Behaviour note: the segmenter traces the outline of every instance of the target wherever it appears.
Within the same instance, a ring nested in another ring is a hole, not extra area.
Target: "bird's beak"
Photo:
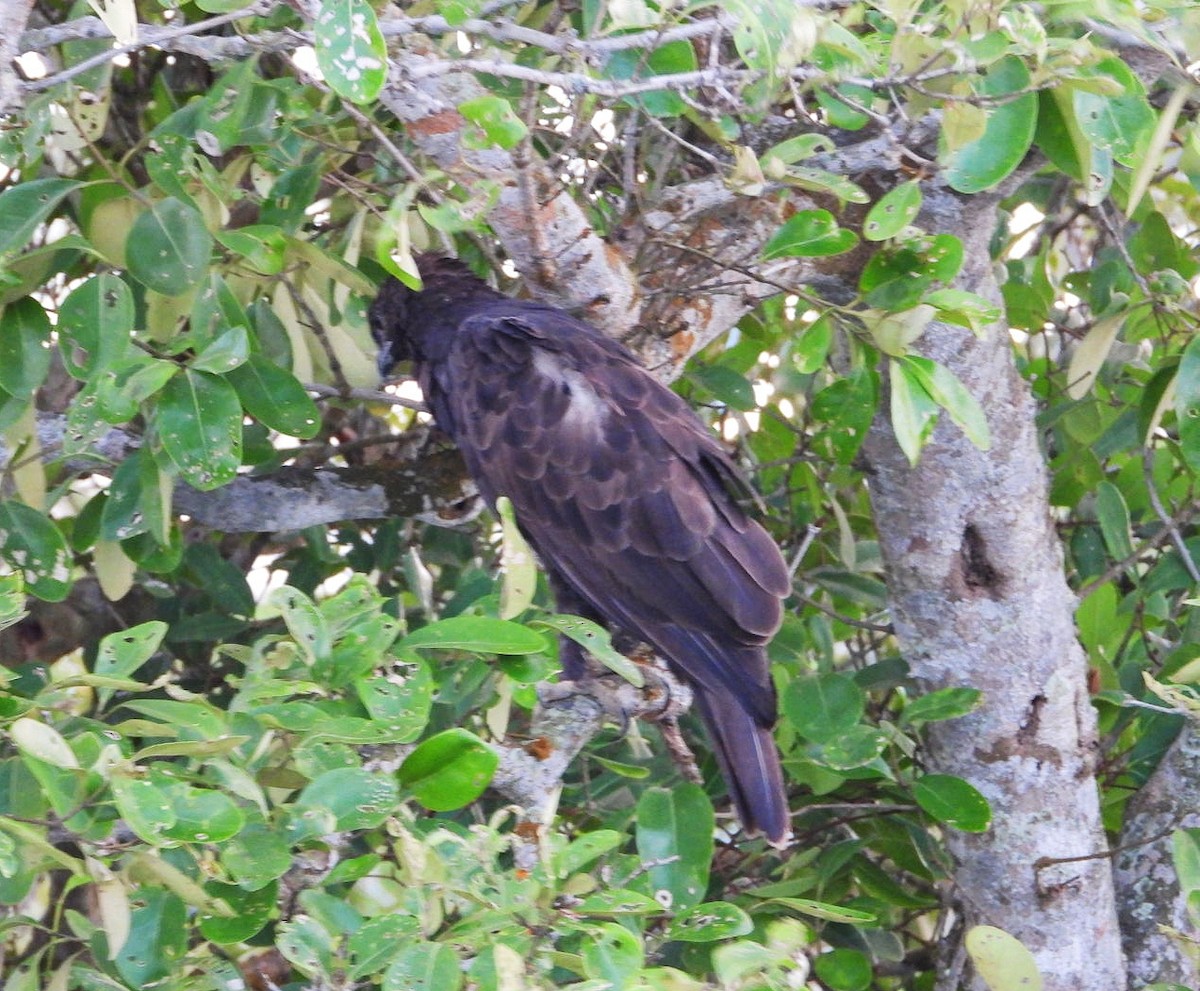
[[[377,356],[377,369],[381,378],[386,381],[397,362],[392,352],[392,345],[390,341],[380,347]]]

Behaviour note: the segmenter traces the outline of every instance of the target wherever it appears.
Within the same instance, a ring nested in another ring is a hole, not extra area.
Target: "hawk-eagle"
[[[732,459],[683,400],[643,369],[627,349],[559,308],[499,294],[455,260],[424,255],[416,260],[424,288],[417,292],[389,278],[369,309],[382,375],[409,359],[437,425],[457,443],[484,499],[493,507],[500,495],[511,499],[519,526],[547,569],[560,611],[581,615],[651,645],[692,688],[743,826],[779,844],[789,833],[789,816],[779,759],[771,732],[777,709],[765,647],[781,622],[781,601],[790,591],[790,576],[778,549],[761,525],[749,519],[731,495],[740,478]],[[581,649],[567,642],[563,652],[564,675],[573,680],[585,675]]]

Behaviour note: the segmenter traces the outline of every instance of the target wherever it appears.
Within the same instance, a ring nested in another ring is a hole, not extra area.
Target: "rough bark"
[[[479,509],[477,492],[457,451],[443,449],[420,453],[404,461],[382,460],[370,465],[345,467],[282,466],[268,475],[243,475],[215,490],[201,492],[179,481],[175,489],[172,508],[199,524],[224,533],[275,533],[349,521],[410,517],[441,525],[455,525],[471,518]],[[112,468],[138,449],[142,441],[138,434],[116,428],[106,431],[91,445],[88,458],[66,458],[62,463],[65,470],[79,474],[109,474]],[[60,414],[38,413],[38,438],[44,456],[49,462],[60,456],[67,419]],[[6,464],[11,455],[4,443],[0,441],[0,464]]]
[[[24,50],[20,47],[19,42],[33,7],[33,0],[9,0],[0,6],[0,117],[17,112],[22,105],[21,82],[13,60]]]
[[[1171,834],[1176,829],[1200,829],[1200,736],[1189,721],[1146,784],[1129,800],[1114,873],[1130,986],[1137,989],[1156,982],[1174,983],[1191,988],[1200,987],[1200,951],[1194,942],[1200,935],[1189,913],[1172,858]],[[1173,930],[1193,940],[1190,944],[1165,930]]]
[[[982,709],[964,718],[933,725],[928,732],[927,769],[968,779],[989,799],[993,814],[991,829],[979,835],[947,830],[947,844],[956,863],[955,888],[965,923],[994,925],[1017,937],[1034,955],[1048,991],[1111,991],[1124,985],[1110,862],[1103,857],[1054,863],[1104,852],[1106,846],[1093,771],[1095,719],[1087,691],[1085,658],[1072,623],[1075,599],[1065,581],[1061,552],[1048,510],[1047,475],[1036,432],[1032,397],[1015,369],[1005,328],[996,325],[982,340],[957,327],[933,324],[918,344],[918,350],[948,367],[968,386],[987,412],[992,438],[990,451],[977,450],[952,424],[942,422],[914,468],[898,448],[887,415],[881,413],[868,438],[869,479],[897,636],[914,675],[926,690],[969,684],[985,692]],[[996,219],[993,203],[944,197],[927,200],[939,214],[929,226],[963,238],[967,263],[959,285],[999,301],[987,247]],[[938,987],[984,989],[981,981],[946,964]]]
[[[636,284],[622,256],[597,235],[583,209],[541,163],[526,152],[523,157],[495,147],[468,150],[463,139],[469,125],[455,107],[485,92],[470,73],[451,73],[412,81],[409,74],[428,63],[430,56],[407,51],[392,62],[395,70],[379,101],[404,123],[406,135],[444,172],[470,188],[491,180],[499,186],[498,200],[488,215],[489,224],[511,257],[520,261],[532,293],[573,310],[616,332],[627,331],[637,323],[639,307],[634,288]]]

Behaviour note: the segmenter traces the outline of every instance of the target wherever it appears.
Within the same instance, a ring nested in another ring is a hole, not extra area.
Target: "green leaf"
[[[592,657],[636,687],[644,687],[645,681],[638,665],[612,647],[611,634],[596,623],[582,617],[567,615],[542,616],[531,624],[552,629],[574,641],[584,648]]]
[[[1117,95],[1097,93],[1082,85],[1071,86],[1079,126],[1084,135],[1096,146],[1110,150],[1113,156],[1124,165],[1130,165],[1156,123],[1156,115],[1146,98],[1142,83],[1119,57],[1111,56],[1086,70],[1096,78],[1114,80],[1121,92]]]
[[[974,293],[954,288],[945,288],[926,293],[922,298],[924,302],[935,307],[939,312],[939,319],[946,322],[968,327],[978,336],[988,327],[997,322],[1002,314],[1000,308],[988,300]]]
[[[475,616],[456,616],[431,623],[407,635],[397,645],[397,650],[409,650],[415,648],[458,649],[486,653],[509,654],[526,654],[542,652],[548,648],[545,639],[538,633],[512,621]]]
[[[340,96],[353,103],[368,104],[377,98],[386,81],[388,64],[386,43],[380,30],[374,10],[366,0],[323,0],[314,22],[314,38],[318,65],[330,87]]]
[[[661,75],[667,75],[695,71],[697,67],[696,56],[692,45],[686,41],[673,41],[658,47],[648,54],[642,49],[631,48],[618,50],[612,53],[602,71],[607,78],[615,80],[643,79]],[[678,116],[688,108],[679,95],[664,88],[628,98],[624,101],[641,107],[653,116],[662,117]]]
[[[83,185],[79,181],[70,179],[46,178],[19,183],[0,193],[0,255],[11,253],[25,246],[33,235],[37,227],[50,216],[58,205],[69,193]]]
[[[783,77],[807,57],[816,41],[817,33],[815,20],[811,11],[789,0],[728,0],[724,5],[734,16],[733,40],[739,55],[748,67],[766,72],[774,79]]]
[[[813,964],[815,973],[831,991],[866,991],[872,984],[873,973],[870,960],[865,954],[858,950],[846,948],[836,948],[827,953],[817,955]]]
[[[832,345],[834,324],[830,316],[826,313],[804,329],[792,345],[792,351],[797,369],[804,374],[813,374],[824,365]]]
[[[335,768],[322,774],[304,788],[291,808],[291,819],[287,830],[292,843],[337,831],[369,829],[379,825],[393,813],[399,801],[399,794],[395,782],[388,775],[359,768]]]
[[[814,396],[811,410],[814,418],[829,425],[822,435],[839,464],[850,464],[860,448],[876,412],[878,401],[875,373],[866,369],[860,369],[836,380]]]
[[[921,336],[932,320],[935,312],[933,308],[925,303],[895,312],[886,312],[866,322],[875,344],[888,356],[903,357],[908,353],[909,346]],[[910,300],[895,298],[888,302],[907,307]],[[883,288],[884,292],[900,285],[900,282],[888,282]],[[880,300],[883,292],[872,293],[872,299]]]
[[[670,789],[655,788],[644,791],[637,804],[636,835],[638,853],[644,863],[654,864],[648,870],[650,884],[665,907],[677,912],[683,912],[701,903],[707,889],[713,849],[714,814],[708,797],[698,785],[687,782]]]
[[[1078,127],[1070,89],[1064,86],[1058,86],[1039,92],[1039,113],[1035,134],[1035,143],[1055,167],[1078,181],[1082,181],[1086,173],[1091,145]]]
[[[282,876],[292,865],[291,850],[286,840],[280,834],[263,824],[250,823],[226,844],[221,852],[221,861],[240,886],[252,890],[263,888]]]
[[[438,11],[450,26],[458,26],[470,18],[478,16],[485,8],[484,0],[440,0]]]
[[[911,366],[898,359],[892,359],[889,363],[891,394],[890,401],[892,426],[897,442],[911,464],[915,466],[937,420],[938,408]]]
[[[1180,889],[1185,896],[1200,890],[1200,829],[1176,829],[1171,835],[1173,861]]]
[[[1024,158],[1032,143],[1037,121],[1038,101],[1036,93],[1030,91],[1031,79],[1028,69],[1020,58],[1011,55],[1003,58],[990,67],[977,86],[978,95],[996,98],[1012,98],[989,106],[986,129],[981,137],[943,156],[944,178],[951,188],[961,193],[977,193],[995,186],[1013,171]]]
[[[398,772],[400,783],[410,789],[417,800],[433,811],[448,811],[462,807],[478,798],[490,782],[498,764],[498,758],[494,751],[475,735],[464,729],[456,728],[440,733],[423,742],[405,759]]]
[[[966,933],[964,944],[977,973],[987,984],[991,991],[1042,991],[1044,985],[1032,953],[1014,937],[999,928],[988,926],[974,926]]]
[[[305,915],[299,915],[276,925],[275,945],[286,960],[304,974],[312,976],[329,974],[333,968],[333,937],[315,920]]]
[[[78,759],[63,736],[53,727],[35,718],[23,717],[13,722],[8,728],[8,733],[12,741],[22,753],[59,768],[74,770],[80,767]]]
[[[224,376],[233,385],[244,408],[265,426],[290,436],[306,439],[313,437],[320,427],[320,414],[316,405],[303,386],[290,371],[277,365],[260,353],[254,351],[245,362]]]
[[[245,823],[245,817],[238,805],[226,794],[210,789],[200,788],[170,780],[167,771],[154,764],[151,769],[151,779],[161,792],[166,794],[174,813],[175,821],[163,830],[163,837],[188,842],[221,843],[237,834]]]
[[[748,934],[754,929],[750,918],[743,910],[728,902],[708,902],[699,905],[679,915],[671,921],[664,934],[664,939],[688,942],[710,942]]]
[[[381,986],[382,991],[457,991],[461,986],[463,976],[459,959],[452,947],[443,943],[422,942],[405,947],[385,971]]]
[[[116,274],[105,272],[94,276],[75,288],[59,307],[58,322],[59,345],[67,371],[75,378],[87,380],[101,372],[111,369],[125,358],[130,348],[130,336],[135,320],[135,305],[130,287]]]
[[[787,166],[823,152],[833,151],[836,146],[827,135],[809,133],[786,139],[772,147],[762,154],[759,164],[768,176],[782,176]]]
[[[225,915],[201,911],[197,919],[199,929],[204,938],[218,944],[228,944],[241,943],[252,938],[260,932],[274,913],[277,896],[277,883],[273,882],[255,890],[248,890],[239,886],[212,880],[205,884],[204,889],[214,900],[228,907],[231,914]]]
[[[133,910],[129,937],[114,958],[115,967],[129,988],[141,988],[153,983],[176,969],[186,947],[188,932],[185,903],[172,892],[147,886],[139,889],[139,898],[143,907]]]
[[[756,402],[752,386],[745,376],[730,368],[720,365],[709,365],[696,363],[690,370],[689,376],[717,400],[734,409],[745,411],[756,409]]]
[[[19,622],[27,613],[25,606],[25,594],[23,576],[20,572],[6,575],[0,575],[0,631],[9,628]],[[8,714],[0,707],[0,718]]]
[[[784,256],[819,257],[839,254],[851,250],[857,243],[857,237],[850,231],[839,227],[832,214],[822,209],[802,210],[792,216],[772,237],[763,249],[764,261]]]
[[[528,130],[524,122],[516,116],[509,101],[497,95],[485,94],[459,104],[457,108],[460,114],[467,120],[477,125],[486,137],[485,146],[489,143],[504,149],[510,149],[519,143],[525,136]]]
[[[870,196],[862,188],[842,175],[820,169],[804,166],[792,166],[788,171],[785,178],[789,185],[810,192],[833,196],[842,201],[859,204],[864,204],[870,201]],[[820,254],[831,255],[850,250],[858,243],[858,238],[849,231],[838,231],[835,237],[831,239],[829,244],[823,245]]]
[[[97,415],[108,423],[119,424],[126,422],[138,414],[140,404],[154,395],[180,370],[178,365],[169,360],[153,358],[132,351],[127,353],[125,359],[108,374],[95,379],[97,410]]]
[[[1098,319],[1072,353],[1067,372],[1067,393],[1069,398],[1078,400],[1087,395],[1104,365],[1120,331],[1125,323],[1127,315],[1123,311]]]
[[[369,919],[350,935],[346,945],[351,957],[354,962],[347,975],[352,980],[356,981],[379,972],[397,955],[420,939],[421,922],[415,917],[393,914],[379,916]]]
[[[887,744],[887,737],[883,731],[873,726],[865,725],[855,725],[836,737],[821,742],[816,748],[813,757],[814,762],[836,771],[847,771],[866,766],[878,758]]]
[[[835,739],[858,725],[865,711],[865,692],[850,678],[835,671],[812,676],[793,679],[786,688],[781,703],[782,711],[798,732],[809,740],[820,743]]]
[[[153,465],[152,459],[146,457],[139,452],[118,465],[114,472],[102,513],[101,524],[97,539],[109,541],[124,540],[146,531],[148,523],[142,508],[142,498],[151,494],[143,489],[143,466],[146,461]]]
[[[211,490],[232,480],[241,462],[242,428],[242,410],[235,391],[223,378],[189,369],[167,382],[158,399],[157,425],[164,449],[189,484],[200,490]]]
[[[51,336],[51,326],[46,312],[36,300],[25,297],[5,306],[0,317],[0,388],[14,396],[31,396],[43,382],[50,365],[51,354],[48,346]]]
[[[991,445],[989,428],[981,405],[956,376],[945,366],[916,355],[908,355],[898,359],[912,369],[914,376],[921,384],[927,394],[944,409],[972,443],[981,450],[989,450]]]
[[[274,225],[251,225],[233,230],[217,231],[216,238],[223,246],[242,257],[247,265],[255,271],[264,275],[276,275],[283,271],[286,261],[287,239],[282,230]]]
[[[1200,336],[1193,336],[1185,348],[1175,378],[1175,410],[1177,415],[1180,445],[1184,459],[1193,470],[1200,470]]]
[[[1126,559],[1132,556],[1134,551],[1131,533],[1131,526],[1129,510],[1120,489],[1106,479],[1098,484],[1096,490],[1096,514],[1107,548],[1112,557],[1118,560]]]
[[[913,725],[961,717],[975,710],[982,702],[983,693],[979,689],[963,686],[954,686],[935,691],[912,700],[905,708],[902,715],[905,723]]]
[[[167,296],[178,296],[200,283],[207,274],[213,241],[199,212],[193,207],[174,198],[168,198],[157,203],[137,219],[130,231],[126,247],[126,255],[129,273],[146,287]]]
[[[863,225],[863,237],[870,241],[881,241],[894,237],[902,231],[916,218],[922,203],[920,183],[911,180],[888,191],[868,212]]]
[[[203,348],[189,364],[191,370],[219,374],[225,374],[235,369],[248,359],[250,351],[248,332],[244,326],[235,326],[223,332]]]
[[[830,126],[841,130],[852,131],[860,130],[871,122],[871,117],[858,109],[859,106],[869,106],[874,102],[875,94],[868,89],[850,84],[844,84],[830,89],[820,88],[815,93],[816,101],[828,120]],[[856,106],[846,102],[847,99],[853,100]]]
[[[802,898],[779,896],[769,896],[769,902],[777,903],[803,914],[828,921],[859,925],[872,925],[878,921],[877,916],[872,913]],[[751,889],[750,894],[756,893]]]
[[[405,675],[391,674],[385,677],[375,677],[356,681],[355,688],[360,699],[374,720],[387,724],[390,730],[396,734],[396,742],[410,742],[417,739],[427,724],[433,699],[434,682],[428,666],[414,654],[409,661]]]
[[[592,832],[583,833],[564,848],[556,851],[553,856],[554,877],[565,878],[575,873],[605,854],[622,845],[625,840],[624,834],[611,829],[598,829]]]
[[[163,843],[166,831],[175,825],[176,819],[173,807],[164,797],[159,788],[147,778],[115,770],[110,778],[110,785],[116,807],[122,818],[134,833],[145,842],[156,846]]]
[[[988,829],[991,819],[991,810],[987,800],[973,785],[958,777],[950,775],[928,774],[918,778],[913,787],[914,797],[921,808],[937,821],[967,832],[982,832]]]
[[[45,515],[22,503],[15,501],[0,502],[0,556],[13,570],[21,572],[27,590],[33,595],[45,601],[58,602],[66,598],[71,586],[71,570],[72,558],[66,541],[58,527]]]
[[[581,950],[581,957],[585,974],[592,979],[608,982],[608,986],[614,990],[626,988],[642,968],[644,961],[642,941],[626,928],[616,923],[603,923],[592,931],[589,938],[584,940]]]
[[[198,698],[186,702],[167,699],[129,699],[122,702],[123,707],[160,721],[168,731],[158,735],[175,736],[182,730],[192,739],[211,739],[224,735],[228,726],[224,714]]]
[[[290,633],[310,664],[329,657],[332,647],[332,636],[322,612],[317,607],[302,591],[285,585],[275,590],[268,596],[267,604],[278,608]]]
[[[500,594],[499,614],[502,619],[509,620],[523,613],[532,604],[537,582],[537,565],[530,547],[519,528],[511,500],[502,494],[497,500],[496,511],[500,517],[502,530],[501,563],[500,567],[502,584]]]
[[[579,905],[573,907],[573,911],[581,915],[590,916],[622,916],[659,915],[663,913],[663,908],[656,900],[639,892],[627,889],[613,888],[606,888],[587,896]]]
[[[123,678],[131,675],[151,658],[158,649],[168,629],[168,625],[160,621],[150,621],[131,628],[106,635],[99,644],[93,669],[96,675]],[[102,707],[111,695],[111,690],[103,689],[99,693],[99,702]]]

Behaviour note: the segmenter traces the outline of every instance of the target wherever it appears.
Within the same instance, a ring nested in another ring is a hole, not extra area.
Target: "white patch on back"
[[[585,377],[575,369],[566,366],[551,352],[535,349],[533,357],[533,365],[537,372],[554,383],[556,388],[568,387],[570,394],[569,404],[563,422],[580,431],[586,431],[594,436],[598,435],[602,424],[611,411],[607,402],[599,396]]]

